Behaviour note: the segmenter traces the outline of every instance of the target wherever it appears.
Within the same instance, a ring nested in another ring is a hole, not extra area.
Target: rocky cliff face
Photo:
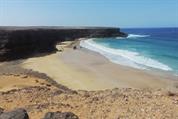
[[[40,53],[45,52],[43,53],[55,51],[55,47],[56,43],[60,42],[65,41],[73,40],[78,38],[89,37],[89,38],[94,37],[98,38],[99,37],[125,37],[128,35],[119,31],[121,30],[117,28],[99,28],[101,27],[95,28],[75,28],[55,27],[0,27],[0,61],[11,60],[28,57],[34,54],[35,53]]]

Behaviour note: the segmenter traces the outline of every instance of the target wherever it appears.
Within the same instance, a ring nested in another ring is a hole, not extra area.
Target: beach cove
[[[149,89],[167,89],[171,87],[174,81],[177,77],[176,77],[169,75],[163,75],[156,73],[152,73],[141,70],[120,65],[111,62],[103,56],[95,52],[90,51],[84,48],[82,48],[74,50],[71,48],[67,47],[66,49],[65,47],[63,52],[58,52],[54,54],[51,54],[47,56],[32,58],[30,58],[24,61],[20,66],[26,69],[32,69],[32,70],[47,74],[47,75],[53,79],[58,83],[68,87],[69,88],[76,90],[98,90],[118,88],[126,88]],[[60,46],[56,47],[60,48]]]

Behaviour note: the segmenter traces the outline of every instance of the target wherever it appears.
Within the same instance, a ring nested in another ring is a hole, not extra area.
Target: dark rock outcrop
[[[127,34],[120,32],[120,28],[111,28],[99,27],[95,28],[91,27],[84,28],[78,27],[80,28],[75,28],[55,27],[0,27],[0,61],[11,60],[22,58],[31,57],[33,54],[38,53],[47,53],[56,51],[55,45],[59,42],[66,41],[74,40],[78,38],[82,38],[87,37],[89,38],[94,37],[100,38],[101,37],[125,37],[128,35]]]
[[[29,118],[28,114],[26,110],[21,108],[13,110],[13,111],[8,112],[4,112],[3,113],[4,109],[0,108],[0,119],[29,119]],[[70,112],[49,112],[45,114],[43,119],[79,119],[78,116]]]
[[[29,119],[29,117],[26,111],[27,110],[21,109],[16,109],[16,110],[8,112],[3,112],[5,113],[0,114],[0,119]]]
[[[43,119],[79,119],[78,116],[77,116],[74,114],[70,112],[62,112],[64,113],[60,112],[49,112],[47,113],[46,113]]]

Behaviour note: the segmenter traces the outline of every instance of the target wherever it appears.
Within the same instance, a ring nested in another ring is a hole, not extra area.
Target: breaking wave
[[[128,34],[128,35],[129,36],[125,37],[129,39],[130,38],[140,38],[149,37],[151,35],[144,35],[132,34]],[[116,39],[126,39],[122,37],[121,37],[116,37]]]
[[[133,34],[129,34],[127,38],[140,38],[145,37],[149,37],[151,35],[143,35]]]
[[[115,49],[100,45],[94,42],[93,39],[89,39],[87,40],[83,40],[80,42],[80,46],[88,49],[99,53],[103,55],[107,58],[112,62],[123,65],[141,69],[153,68],[158,69],[169,71],[173,70],[168,66],[156,60],[146,57],[143,56],[136,52],[129,51],[127,50]],[[138,35],[133,35],[129,37],[138,37],[138,36]],[[139,36],[140,37],[144,37],[143,36]]]

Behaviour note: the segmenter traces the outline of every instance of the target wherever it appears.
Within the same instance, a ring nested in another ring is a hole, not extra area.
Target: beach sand
[[[75,50],[71,48],[64,48],[64,52],[57,52],[57,53],[46,56],[33,58],[30,58],[24,61],[21,65],[21,67],[28,69],[32,69],[32,70],[47,74],[50,77],[60,84],[64,85],[71,89],[80,90],[97,90],[117,88],[138,88],[145,89],[149,88],[158,89],[160,88],[165,89],[170,88],[172,81],[171,79],[176,79],[176,77],[172,77],[170,76],[157,74],[146,71],[141,70],[123,66],[116,64],[113,63],[109,61],[103,56],[97,53],[87,50],[83,48]],[[57,48],[60,49],[60,47],[58,44]]]

